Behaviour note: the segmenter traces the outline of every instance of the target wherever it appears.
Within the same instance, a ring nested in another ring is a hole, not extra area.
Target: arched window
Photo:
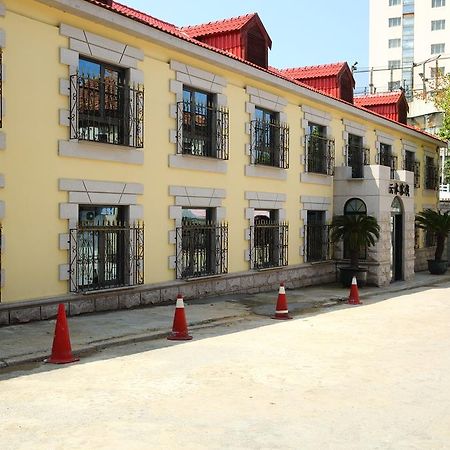
[[[367,215],[367,208],[365,203],[361,199],[357,198],[352,198],[345,203],[344,210],[344,215]],[[362,261],[363,260],[367,259],[367,247],[361,249],[359,257]],[[349,253],[348,249],[344,244],[344,258],[349,258]]]
[[[367,213],[367,208],[364,202],[361,200],[357,198],[353,198],[349,200],[345,203],[344,210],[344,215],[356,215],[354,214],[362,215],[366,215]]]

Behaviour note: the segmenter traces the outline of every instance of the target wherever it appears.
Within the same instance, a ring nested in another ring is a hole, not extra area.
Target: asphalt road
[[[0,375],[0,446],[2,450],[19,449],[335,449],[450,449],[450,283],[434,288],[403,292],[396,297],[379,296],[359,307],[339,307],[323,310],[322,314],[301,317],[288,321],[275,321],[257,316],[240,319],[234,323],[197,331],[193,341],[178,343],[161,340],[111,348],[84,358],[81,363],[65,366],[35,365]]]

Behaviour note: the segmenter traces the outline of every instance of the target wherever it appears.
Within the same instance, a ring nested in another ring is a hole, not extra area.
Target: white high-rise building
[[[435,89],[438,73],[450,74],[450,0],[370,0],[369,84],[371,93],[388,91],[403,88],[408,98],[410,123],[430,132],[435,132],[441,124],[441,115],[437,111],[429,94]]]

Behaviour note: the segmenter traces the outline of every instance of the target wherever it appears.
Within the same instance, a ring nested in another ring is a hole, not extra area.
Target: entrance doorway
[[[396,196],[391,205],[391,277],[391,281],[403,280],[403,217],[401,201]]]

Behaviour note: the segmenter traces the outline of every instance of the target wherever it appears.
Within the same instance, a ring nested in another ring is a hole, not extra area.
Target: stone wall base
[[[56,318],[58,303],[65,303],[67,316],[74,316],[82,314],[140,307],[170,302],[174,302],[178,293],[182,294],[186,300],[221,295],[267,292],[272,290],[277,292],[280,282],[284,282],[287,288],[296,288],[332,282],[336,279],[336,266],[334,261],[320,263],[305,264],[261,271],[252,271],[186,281],[179,280],[167,283],[140,286],[136,287],[84,294],[71,294],[53,298],[0,304],[0,326],[43,320]]]

